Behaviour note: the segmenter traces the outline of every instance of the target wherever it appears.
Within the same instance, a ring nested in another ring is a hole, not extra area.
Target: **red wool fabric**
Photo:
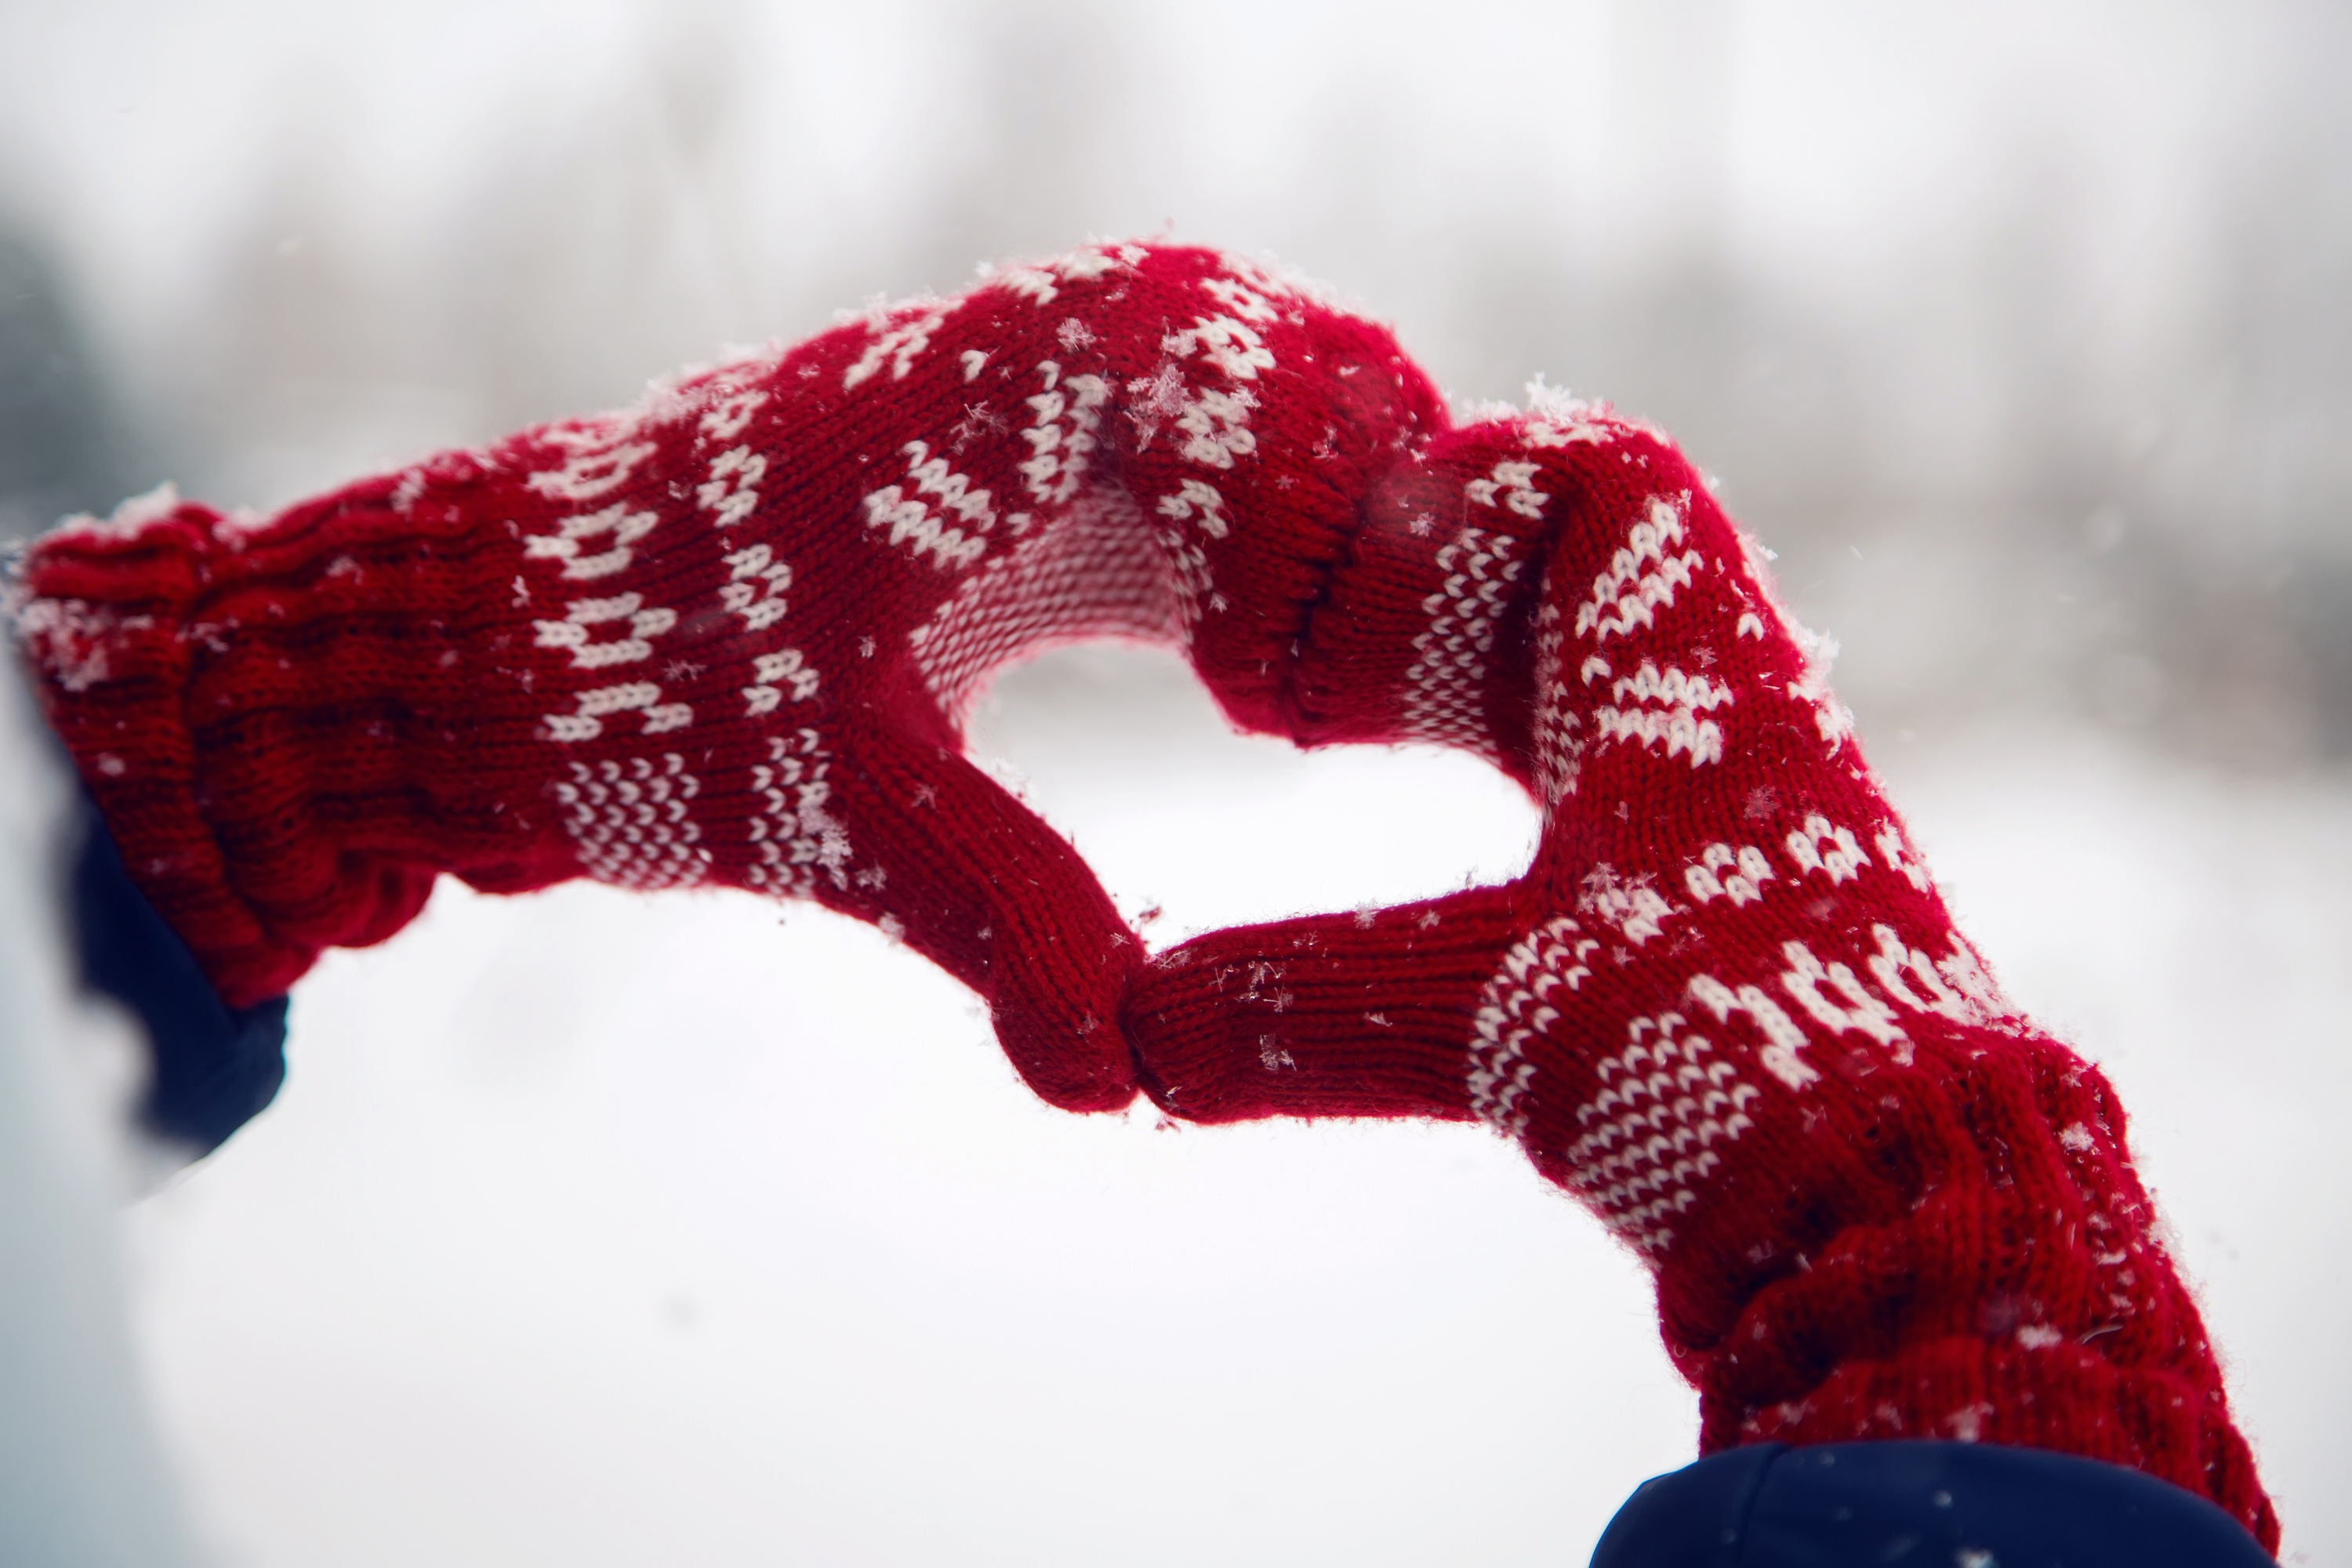
[[[2095,1071],[2015,1014],[1952,922],[1760,565],[1689,466],[1657,431],[1560,398],[1461,427],[1391,335],[1294,279],[1205,249],[1107,243],[991,274],[964,295],[876,310],[814,340],[659,386],[635,408],[436,457],[256,521],[157,497],[39,541],[24,565],[16,620],[48,707],[140,882],[235,1005],[282,992],[325,947],[381,941],[415,915],[441,873],[510,893],[583,875],[638,889],[719,884],[817,900],[899,936],[986,997],[1013,1064],[1053,1104],[1113,1110],[1142,1088],[1172,1114],[1209,1122],[1276,1115],[1423,1116],[1488,1121],[1596,1212],[1653,1267],[1668,1349],[1702,1393],[1702,1447],[1907,1436],[2036,1445],[2134,1466],[2217,1500],[2274,1550],[2278,1534],[2195,1308],[2158,1243],[2113,1093]],[[1109,637],[1181,647],[1234,722],[1307,743],[1426,741],[1471,748],[1530,788],[1546,808],[1541,847],[1521,879],[1422,904],[1213,933],[1150,959],[1071,848],[962,757],[962,717],[993,671],[1049,644]]]

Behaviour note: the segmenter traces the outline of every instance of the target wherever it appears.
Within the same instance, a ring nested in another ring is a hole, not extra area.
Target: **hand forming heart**
[[[1514,1139],[1651,1263],[1669,1350],[1702,1392],[1703,1446],[1922,1435],[2036,1445],[2136,1466],[2217,1500],[2270,1543],[2277,1535],[2194,1307],[2157,1241],[2113,1094],[2095,1071],[2009,1008],[1951,921],[1753,552],[1662,435],[1564,398],[1452,429],[1436,393],[1390,337],[1297,281],[1206,250],[1111,244],[993,274],[963,296],[878,310],[810,342],[662,386],[635,408],[436,458],[252,522],[161,497],[53,532],[28,557],[16,618],[48,705],[136,879],[235,1005],[278,994],[327,946],[380,941],[412,917],[442,871],[508,892],[583,875],[642,889],[719,883],[817,900],[898,935],[985,996],[1015,1068],[1057,1106],[1109,1110],[1143,1087],[1171,1114],[1210,1121],[1277,1115],[1479,1117]],[[1180,647],[1235,722],[1308,743],[1423,740],[1468,747],[1532,788],[1547,810],[1535,865],[1517,881],[1412,906],[1212,933],[1150,960],[1073,850],[961,754],[963,713],[994,670],[1048,644],[1109,635]]]

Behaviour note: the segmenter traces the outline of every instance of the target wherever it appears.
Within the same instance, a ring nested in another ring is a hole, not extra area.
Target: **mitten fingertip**
[[[1054,1017],[1025,997],[999,1001],[991,1011],[999,1043],[1013,1068],[1032,1091],[1056,1109],[1079,1113],[1117,1112],[1131,1104],[1139,1090],[1136,1065],[1115,1006],[1105,997],[1098,1010],[1082,1011],[1075,1020]]]

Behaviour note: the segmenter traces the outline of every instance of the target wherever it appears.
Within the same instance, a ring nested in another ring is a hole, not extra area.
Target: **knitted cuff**
[[[531,683],[561,677],[537,654],[512,592],[520,551],[478,500],[478,469],[454,457],[403,493],[393,478],[369,482],[255,526],[164,495],[128,506],[109,521],[71,523],[40,542],[26,566],[19,624],[51,721],[103,815],[132,881],[185,941],[229,1007],[247,1007],[284,993],[325,945],[378,942],[412,918],[444,869],[499,889],[538,886],[572,873],[573,857],[536,791],[511,787],[542,745]]]

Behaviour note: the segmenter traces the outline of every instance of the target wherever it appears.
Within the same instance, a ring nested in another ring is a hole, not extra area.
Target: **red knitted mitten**
[[[2100,1074],[2013,1012],[1959,934],[1826,689],[1817,648],[1777,609],[1763,569],[1689,466],[1657,433],[1566,402],[1432,438],[1367,497],[1364,525],[1293,667],[1300,742],[1437,740],[1471,747],[1528,784],[1547,807],[1540,848],[1522,879],[1418,905],[1213,933],[1155,959],[1139,976],[1126,1016],[1150,1092],[1173,1114],[1210,1122],[1278,1114],[1478,1117],[1520,1142],[1543,1173],[1583,1200],[1653,1268],[1668,1351],[1702,1394],[1702,1447],[1910,1436],[2032,1445],[2137,1467],[2219,1501],[2275,1551],[2276,1521],[2227,1409],[2216,1360],[2126,1152],[2124,1113]]]
[[[1039,1094],[1068,1109],[1112,1109],[1132,1098],[1132,1064],[1113,1021],[1139,946],[1066,843],[963,760],[959,729],[967,701],[997,667],[1049,642],[1109,635],[1184,645],[1238,719],[1277,726],[1281,664],[1352,530],[1356,498],[1442,405],[1388,335],[1248,265],[1199,250],[1111,246],[996,274],[962,296],[875,310],[811,342],[686,379],[618,416],[539,427],[482,450],[447,453],[256,521],[157,497],[40,540],[23,568],[16,619],[48,707],[140,883],[235,1006],[282,993],[325,946],[381,941],[414,916],[442,871],[493,891],[520,891],[581,875],[643,889],[713,883],[815,898],[897,933],[988,998],[1010,1057]]]

